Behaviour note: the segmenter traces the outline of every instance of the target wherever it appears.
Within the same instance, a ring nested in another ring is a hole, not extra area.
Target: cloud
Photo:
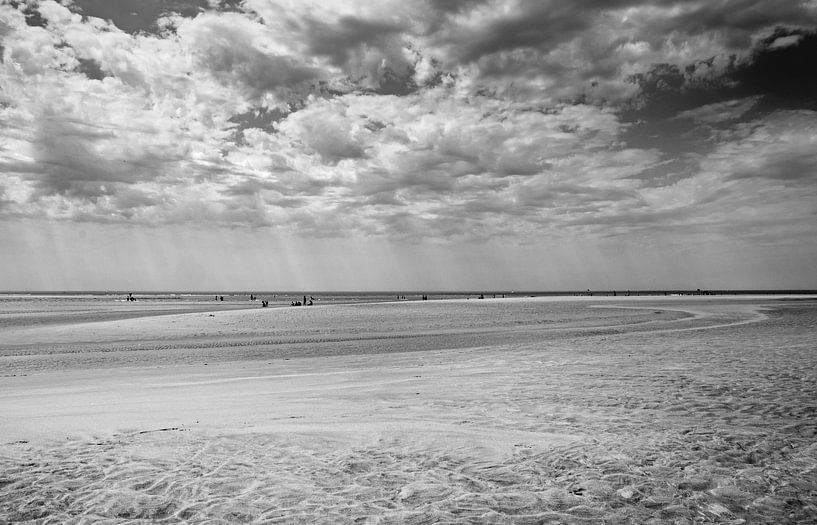
[[[699,167],[696,159],[704,158],[725,142],[739,139],[745,124],[785,109],[817,109],[816,82],[810,69],[804,66],[814,53],[815,34],[814,30],[777,28],[769,30],[765,29],[758,35],[752,47],[740,55],[720,56],[679,65],[664,63],[655,65],[647,71],[630,77],[639,89],[629,108],[619,112],[623,120],[632,124],[621,138],[632,147],[660,148],[664,154],[664,166],[679,166],[683,169],[646,170],[641,176],[650,186],[673,181],[693,175]],[[785,38],[786,46],[776,43]]]
[[[411,79],[413,72],[412,64],[408,60],[403,35],[407,29],[405,25],[388,21],[368,20],[351,16],[344,16],[336,21],[330,22],[307,19],[303,34],[311,54],[328,57],[333,65],[341,68],[354,78],[363,80],[365,86],[375,88],[386,94],[404,94],[412,90]]]
[[[335,164],[345,159],[356,159],[365,157],[364,149],[366,137],[370,132],[364,125],[362,119],[351,118],[346,112],[346,107],[340,100],[325,101],[316,101],[307,108],[292,114],[276,127],[279,131],[293,138],[310,150],[318,154],[324,163]]]
[[[765,95],[767,108],[784,108],[791,109],[802,108],[817,109],[817,73],[809,64],[817,60],[817,31],[810,30],[778,28],[770,35],[761,40],[746,61],[738,65],[732,76],[738,84],[739,88],[750,93],[757,93]],[[782,39],[787,41],[787,45],[779,45]]]
[[[65,5],[50,1],[0,7],[2,55],[0,66],[0,184],[4,190],[0,214],[130,224],[191,223],[268,228],[298,236],[460,239],[535,239],[555,235],[643,235],[647,232],[745,232],[753,209],[768,213],[793,203],[789,221],[806,212],[813,185],[814,74],[806,65],[813,62],[815,33],[808,25],[816,13],[805,4],[792,3],[775,10],[763,2],[584,1],[568,3],[488,0],[312,3],[284,0],[250,0],[244,3],[150,2],[125,13],[118,2],[79,1]]]
[[[444,13],[454,13],[456,14],[466,12],[476,7],[484,4],[488,2],[488,0],[429,0],[428,3],[431,8]]]
[[[560,42],[570,41],[576,33],[588,27],[590,20],[587,11],[574,4],[562,4],[554,2],[531,2],[519,4],[519,8],[505,14],[496,10],[497,15],[484,17],[459,34],[454,42],[459,60],[469,62],[491,54],[520,49],[553,47]],[[484,15],[488,10],[480,10],[480,14]]]
[[[247,91],[252,98],[258,98],[270,93],[275,93],[286,99],[287,93],[309,85],[320,77],[320,71],[296,58],[273,48],[275,43],[263,25],[236,14],[210,15],[206,14],[185,22],[177,30],[183,42],[197,59],[198,64],[210,71],[221,81]]]
[[[634,75],[631,80],[638,85],[641,106],[638,110],[640,115],[669,116],[703,106],[727,102],[731,99],[755,97],[758,112],[767,112],[779,109],[813,108],[817,102],[817,74],[806,65],[814,61],[817,56],[817,31],[778,28],[760,40],[742,57],[731,56],[728,61],[718,60],[714,57],[684,65],[669,64],[665,63],[656,65],[646,72]],[[775,45],[779,40],[796,37],[784,46]]]
[[[544,187],[569,181],[577,185],[594,185],[587,189],[588,199],[621,196],[610,190],[617,186],[630,189],[635,183],[620,179],[652,161],[654,155],[613,149],[617,124],[613,115],[588,106],[568,106],[549,112],[522,106],[510,106],[488,99],[472,104],[448,99],[443,88],[434,97],[358,97],[346,96],[329,103],[316,104],[289,116],[279,127],[280,141],[294,136],[323,141],[323,133],[352,152],[341,161],[322,150],[321,158],[333,165],[337,177],[330,201],[359,228],[384,234],[405,235],[431,231],[464,232],[454,223],[477,222],[468,227],[473,234],[486,235],[497,221],[479,215],[494,213],[501,201],[514,222],[540,221],[540,212],[531,201],[519,202],[520,195],[532,195],[521,188],[533,181]],[[300,123],[313,120],[326,123],[324,128],[303,128]],[[344,115],[341,121],[331,122],[328,115]],[[332,107],[342,103],[343,109]],[[406,212],[414,216],[406,220]]]
[[[673,118],[678,119],[690,119],[700,124],[707,124],[716,125],[740,120],[751,110],[756,106],[761,97],[759,96],[745,97],[747,98],[728,100],[699,106],[679,113]]]
[[[101,65],[97,60],[78,58],[77,60],[79,64],[77,70],[85,75],[90,79],[97,80],[101,80],[109,75],[102,69]]]
[[[727,134],[681,178],[659,186],[641,186],[639,190],[640,209],[614,216],[597,216],[590,219],[603,224],[616,225],[616,229],[627,226],[627,231],[664,231],[680,237],[717,235],[753,243],[763,236],[770,242],[769,232],[784,236],[783,231],[803,240],[815,231],[812,225],[816,202],[814,140],[817,123],[817,112],[799,110],[775,112],[760,119],[736,125],[731,133]]]
[[[38,195],[58,194],[84,199],[113,194],[119,185],[132,185],[155,180],[171,171],[174,164],[183,161],[188,154],[184,147],[179,148],[172,143],[161,143],[153,135],[162,131],[149,125],[135,133],[131,131],[126,140],[115,131],[57,114],[40,115],[32,160],[34,168],[31,172]]]
[[[219,10],[234,10],[241,4],[240,0],[225,0],[215,2],[208,0],[139,0],[139,5],[135,7],[131,0],[73,0],[72,7],[84,15],[111,21],[122,31],[132,34],[143,32],[148,33],[161,33],[161,26],[157,23],[159,19],[170,14],[176,14],[190,18],[194,17],[200,13],[215,8]]]
[[[817,14],[806,2],[793,2],[777,5],[760,0],[727,0],[719,2],[692,1],[685,9],[679,10],[678,15],[666,20],[665,24],[656,28],[660,31],[670,29],[683,31],[693,36],[714,31],[721,31],[725,33],[725,41],[742,47],[750,40],[750,36],[756,32],[769,29],[771,24],[784,24],[797,25],[814,22]]]
[[[231,116],[228,121],[234,125],[232,127],[234,140],[239,143],[245,142],[245,131],[256,129],[270,132],[274,130],[274,124],[283,119],[287,115],[284,111],[277,107],[271,109],[261,106]]]
[[[446,18],[428,38],[428,47],[435,50],[445,67],[452,70],[465,67],[469,74],[477,75],[481,83],[509,96],[519,93],[566,99],[584,97],[594,100],[620,100],[633,94],[626,82],[626,77],[646,72],[650,64],[661,63],[680,66],[711,58],[745,54],[757,36],[783,26],[802,27],[817,24],[817,12],[804,4],[790,3],[778,10],[767,2],[752,0],[739,0],[727,2],[570,2],[496,2],[475,8],[462,15]]]
[[[759,123],[754,123],[746,135],[738,140],[724,144],[704,163],[703,168],[723,173],[727,181],[739,181],[749,179],[760,179],[802,191],[802,187],[812,185],[817,179],[817,112],[802,110],[797,111],[779,111],[764,119]]]

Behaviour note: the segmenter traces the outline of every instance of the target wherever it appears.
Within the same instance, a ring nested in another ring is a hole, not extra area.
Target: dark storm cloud
[[[667,164],[646,170],[639,176],[647,186],[667,184],[695,174],[698,162],[694,160],[714,150],[724,135],[741,123],[750,122],[780,110],[817,109],[817,70],[813,66],[817,61],[817,31],[797,28],[777,28],[742,55],[733,55],[720,67],[714,57],[685,65],[658,64],[630,79],[640,88],[633,106],[620,112],[622,119],[633,123],[621,137],[630,147],[659,148],[666,156]]]
[[[680,67],[673,64],[657,64],[647,71],[633,76],[632,81],[638,85],[640,107],[634,112],[637,117],[665,118],[693,108],[722,101],[753,96],[762,96],[755,111],[766,112],[780,109],[817,108],[817,68],[813,67],[817,60],[817,31],[792,28],[778,28],[770,35],[763,39],[743,58],[733,56],[729,64],[721,70],[715,67],[713,59],[703,60]]]
[[[636,102],[637,106],[635,112],[639,117],[656,118],[666,118],[674,116],[682,111],[729,98],[732,90],[726,77],[713,72],[713,60],[704,60],[683,67],[673,64],[657,64],[647,71],[632,76],[630,80],[638,86],[639,92]]]
[[[445,51],[439,55],[444,68],[453,70],[464,64],[473,65],[473,74],[486,83],[481,89],[499,95],[546,96],[560,100],[578,100],[619,104],[633,93],[623,81],[626,75],[644,75],[639,85],[647,93],[651,81],[672,81],[671,75],[684,77],[688,63],[696,67],[695,74],[701,75],[716,56],[718,68],[733,53],[739,61],[746,59],[758,37],[771,32],[777,26],[804,28],[817,26],[817,11],[802,2],[775,3],[755,0],[702,1],[587,0],[571,2],[545,1],[523,1],[506,3],[456,16],[442,13],[439,21],[429,24],[429,39]],[[672,97],[656,100],[653,106],[668,114],[722,99],[709,90],[687,84],[684,98],[679,102]],[[659,64],[669,58],[665,66],[677,71],[651,70],[650,63]]]
[[[794,109],[802,108],[817,109],[817,36],[817,31],[811,30],[778,28],[773,34],[763,39],[745,62],[737,66],[731,76],[737,84],[737,89],[750,95],[763,95],[759,110],[771,110],[779,108]]]

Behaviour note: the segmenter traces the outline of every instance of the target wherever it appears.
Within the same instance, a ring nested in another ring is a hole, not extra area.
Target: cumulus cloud
[[[706,229],[741,233],[736,225],[758,220],[748,210],[771,210],[793,202],[806,214],[814,180],[815,92],[816,10],[805,2],[776,6],[752,0],[717,2],[428,0],[424,2],[309,2],[281,0],[147,2],[124,10],[125,2],[44,1],[0,5],[0,184],[3,188],[1,214],[89,221],[139,223],[200,223],[273,228],[292,235],[523,239],[558,234],[624,235],[647,231],[699,232]]]
[[[335,175],[332,190],[326,193],[327,205],[342,210],[348,222],[370,231],[384,232],[386,224],[394,234],[420,233],[434,227],[451,233],[459,222],[476,222],[468,227],[473,234],[490,235],[490,227],[507,220],[487,217],[502,207],[514,223],[541,219],[541,211],[531,199],[520,203],[520,196],[533,196],[525,186],[567,183],[588,187],[586,194],[608,200],[615,192],[597,190],[633,187],[633,182],[621,178],[652,162],[654,154],[618,149],[614,140],[619,126],[613,113],[590,106],[568,105],[546,111],[534,106],[510,105],[491,99],[472,101],[452,100],[446,88],[410,97],[346,96],[308,106],[280,123],[276,139],[313,148]]]
[[[280,93],[306,85],[319,78],[319,71],[274,47],[275,43],[263,25],[236,14],[206,15],[182,23],[178,30],[182,40],[196,59],[198,65],[210,71],[221,81],[247,91],[250,97],[257,98],[269,93]]]
[[[401,24],[387,21],[367,20],[345,15],[332,23],[308,19],[303,33],[310,52],[315,55],[328,57],[332,64],[348,72],[353,78],[363,80],[367,87],[378,88],[387,93],[393,91],[402,95],[413,87],[408,84],[414,71],[405,51],[405,44],[402,40],[406,27]]]

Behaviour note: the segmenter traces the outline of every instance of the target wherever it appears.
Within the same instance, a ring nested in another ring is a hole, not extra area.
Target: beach
[[[813,523],[817,506],[817,297],[687,297],[531,297],[333,304],[267,308],[249,304],[168,300],[125,302],[110,300],[0,301],[0,522],[65,523],[207,522],[230,523]]]

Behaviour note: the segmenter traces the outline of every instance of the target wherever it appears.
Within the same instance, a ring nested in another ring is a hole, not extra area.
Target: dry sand
[[[814,523],[817,512],[817,301],[747,300],[582,301],[552,322],[536,322],[541,300],[497,301],[488,306],[455,302],[426,305],[373,305],[183,313],[157,316],[27,324],[14,317],[0,336],[0,522],[73,523],[201,522],[352,523]],[[455,321],[439,319],[447,308],[459,312]]]

